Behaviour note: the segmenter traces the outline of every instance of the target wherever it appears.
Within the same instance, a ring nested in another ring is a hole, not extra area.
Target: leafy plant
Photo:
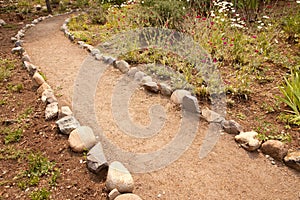
[[[258,139],[262,141],[273,140],[278,140],[284,142],[291,142],[292,140],[292,138],[290,134],[288,133],[283,133],[275,135],[267,135],[263,133],[259,133],[257,136]]]
[[[5,59],[1,59],[0,57],[0,82],[1,82],[10,77],[11,75],[11,71],[15,68],[14,63],[14,61]]]
[[[290,110],[286,110],[288,118],[288,122],[292,124],[300,125],[300,71],[298,70],[293,70],[291,74],[291,75],[290,79],[284,78],[285,82],[282,87],[279,87],[280,90],[284,97],[278,97],[280,101],[281,101],[287,105],[292,109]]]
[[[31,193],[30,196],[31,200],[46,200],[50,198],[50,194],[52,193],[45,188],[41,188],[43,189],[40,189]]]
[[[21,137],[22,139],[23,133],[23,129],[11,130],[8,129],[4,130],[5,135],[4,139],[4,143],[7,144],[20,141]]]
[[[13,92],[16,92],[20,93],[24,88],[24,87],[22,83],[14,84],[9,83],[7,86],[7,89]]]

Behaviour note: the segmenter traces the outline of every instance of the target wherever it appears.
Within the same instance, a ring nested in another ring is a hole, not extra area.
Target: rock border
[[[287,149],[284,143],[278,140],[270,140],[263,142],[257,139],[258,132],[252,131],[244,132],[242,126],[233,120],[227,120],[219,114],[207,108],[200,110],[197,98],[191,94],[186,90],[174,90],[169,86],[165,84],[152,81],[152,77],[148,76],[143,72],[134,67],[130,68],[130,66],[125,60],[118,60],[112,57],[101,54],[100,50],[80,40],[77,43],[79,47],[88,50],[95,59],[111,65],[121,71],[124,75],[126,72],[129,77],[134,77],[134,81],[141,81],[140,85],[150,92],[160,94],[164,96],[170,96],[170,100],[174,103],[180,105],[182,109],[188,112],[198,113],[200,117],[204,119],[209,123],[216,123],[220,124],[224,132],[235,135],[234,139],[240,147],[250,152],[257,151],[264,153],[266,158],[270,160],[272,165],[276,165],[274,159],[285,164],[299,172],[300,170],[300,149],[298,150]],[[68,29],[68,24],[72,18],[67,18],[61,27],[61,29],[72,43],[76,39]],[[264,146],[268,146],[268,150],[266,150]]]
[[[123,196],[119,191],[120,190],[124,193],[132,193],[134,187],[133,179],[129,171],[120,162],[116,161],[108,165],[105,155],[104,155],[101,143],[96,141],[92,129],[86,126],[81,126],[74,116],[71,110],[68,106],[63,106],[59,108],[57,99],[54,94],[54,92],[49,84],[47,84],[41,73],[39,68],[32,63],[29,55],[22,46],[23,42],[22,38],[25,36],[26,31],[45,19],[68,14],[75,12],[71,11],[63,14],[43,16],[33,20],[30,24],[27,24],[21,29],[17,33],[11,40],[15,44],[11,51],[12,54],[18,54],[21,58],[24,67],[28,72],[37,87],[37,94],[40,95],[42,101],[46,104],[45,115],[45,120],[54,120],[58,119],[56,123],[61,133],[69,135],[68,143],[71,149],[76,152],[82,152],[88,149],[87,160],[87,168],[92,172],[101,176],[106,176],[110,178],[106,182],[106,187],[110,187],[109,199],[114,199]],[[86,49],[95,59],[111,65],[135,80],[141,82],[141,86],[146,90],[153,93],[159,93],[165,96],[169,96],[172,102],[179,105],[187,112],[197,113],[200,117],[204,119],[209,123],[216,123],[220,124],[224,131],[230,134],[236,134],[235,139],[241,147],[249,151],[253,151],[258,150],[261,146],[261,142],[254,137],[258,134],[254,131],[248,132],[244,132],[241,126],[236,122],[232,120],[227,120],[217,113],[206,108],[201,110],[196,97],[186,90],[177,90],[173,91],[169,86],[163,83],[154,82],[150,76],[147,76],[136,68],[130,68],[130,66],[125,60],[118,60],[109,56],[102,55],[100,50],[82,41],[77,41],[79,47]],[[280,161],[293,168],[300,171],[300,153],[289,151],[283,148],[286,153],[280,156]],[[76,38],[68,30],[68,24],[71,18],[67,18],[61,27],[61,31],[63,31],[65,36],[73,43]],[[142,199],[138,196],[134,195],[136,199]],[[274,159],[270,162],[275,165]],[[267,158],[271,157],[266,154]],[[276,155],[271,156],[276,157]]]

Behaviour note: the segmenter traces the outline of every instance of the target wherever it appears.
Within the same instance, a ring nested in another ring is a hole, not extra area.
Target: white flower
[[[300,1],[296,1],[296,3],[300,4]]]
[[[257,26],[258,29],[262,29],[262,27],[261,26]]]
[[[223,22],[225,21],[224,18],[219,19]]]
[[[267,16],[263,16],[263,18],[267,19],[271,18]]]

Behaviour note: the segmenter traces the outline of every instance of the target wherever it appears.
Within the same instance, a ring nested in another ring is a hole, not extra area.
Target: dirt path
[[[231,135],[223,134],[212,152],[202,160],[198,159],[199,150],[204,138],[207,126],[205,122],[200,121],[196,137],[189,149],[176,161],[165,168],[154,172],[141,174],[133,174],[135,182],[135,193],[146,199],[161,199],[174,200],[191,199],[195,200],[202,199],[300,199],[300,174],[278,163],[274,166],[261,153],[248,153],[237,146]],[[168,99],[148,93],[142,90],[136,90],[130,101],[130,114],[133,121],[139,124],[146,125],[150,123],[148,112],[149,106],[160,103],[166,110],[166,122],[158,134],[148,139],[141,139],[133,138],[123,133],[116,124],[112,112],[112,95],[117,84],[122,76],[117,70],[109,68],[100,79],[95,96],[95,105],[98,123],[106,137],[113,143],[126,150],[134,152],[151,152],[167,144],[174,136],[179,127],[180,121],[180,113]],[[83,62],[87,56],[86,52],[68,41],[59,29],[66,16],[61,16],[46,20],[27,32],[24,46],[35,64],[39,66],[45,74],[51,86],[55,89],[57,94],[61,94],[60,100],[65,104],[71,105],[74,81]],[[80,121],[84,120],[81,115],[77,116]]]

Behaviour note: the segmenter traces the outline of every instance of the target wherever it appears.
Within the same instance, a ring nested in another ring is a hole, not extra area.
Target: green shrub
[[[0,82],[1,82],[10,77],[11,73],[11,71],[15,68],[14,63],[14,61],[9,60],[5,59],[1,59],[0,57]]]
[[[285,97],[278,97],[279,99],[280,100],[291,108],[291,110],[289,110],[285,111],[289,114],[286,115],[287,122],[291,123],[292,124],[300,125],[300,73],[299,68],[292,71],[290,79],[288,79],[284,78],[285,82],[282,87],[279,87],[280,90],[284,96]]]
[[[186,14],[187,10],[187,6],[188,6],[185,1],[175,0],[144,0],[142,4],[141,4],[143,7],[148,9],[149,15],[153,18],[149,20],[152,26],[158,26],[156,25],[163,26],[173,29],[179,29],[181,23],[183,19],[183,16]]]

